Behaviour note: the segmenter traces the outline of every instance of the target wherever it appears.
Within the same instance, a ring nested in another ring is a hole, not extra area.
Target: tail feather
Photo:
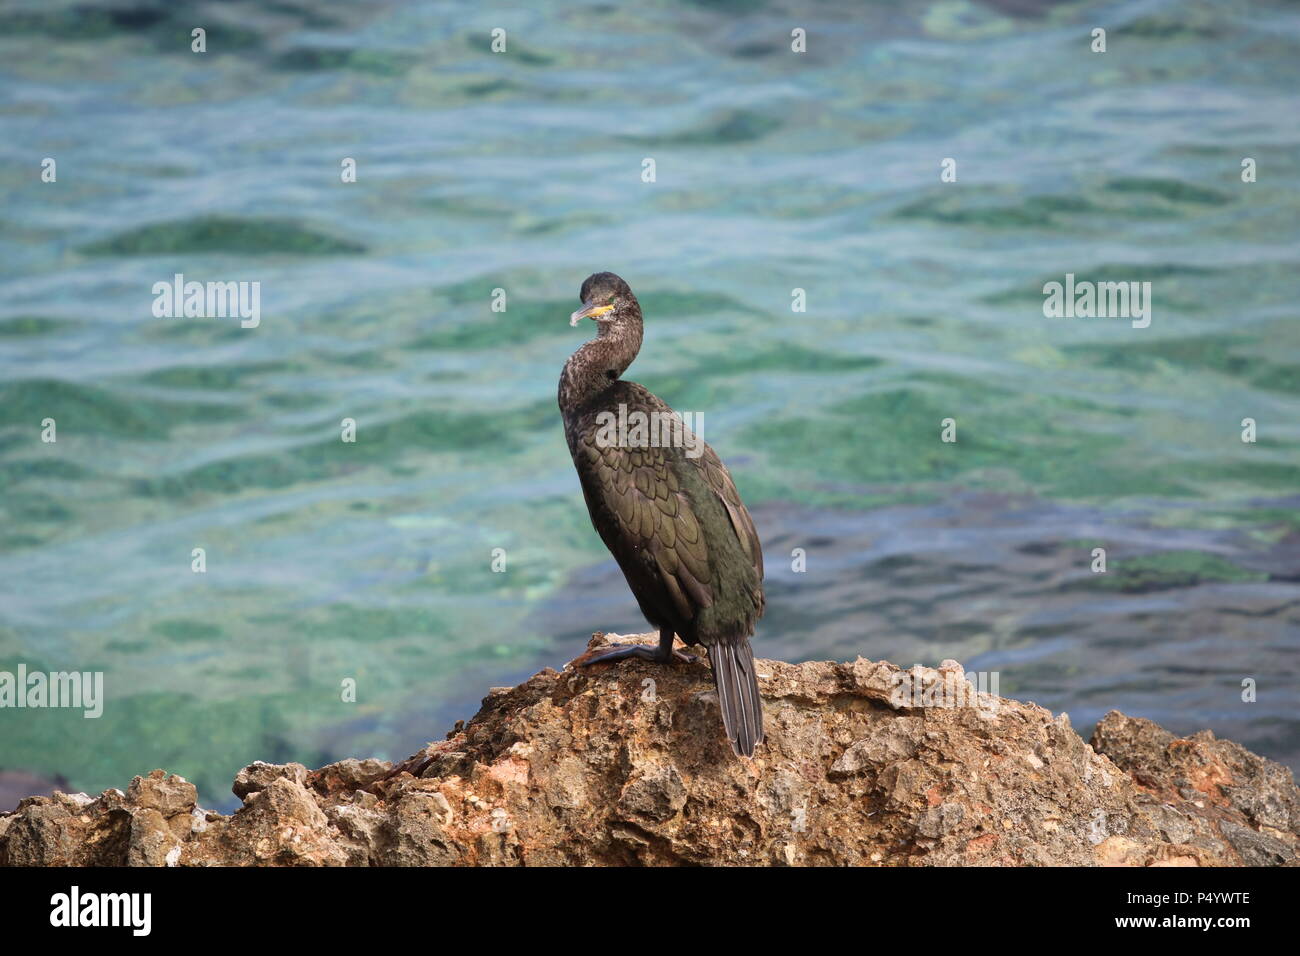
[[[736,755],[752,756],[756,747],[763,739],[762,703],[757,683],[754,660],[748,638],[736,642],[719,643],[709,646],[708,651],[715,684],[718,694],[725,731]]]

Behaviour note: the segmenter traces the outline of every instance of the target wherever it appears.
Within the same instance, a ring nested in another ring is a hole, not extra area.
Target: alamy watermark
[[[54,672],[28,671],[25,664],[19,664],[16,672],[0,671],[0,708],[69,708],[84,709],[83,718],[92,719],[100,717],[103,711],[103,672]]]
[[[1049,281],[1043,285],[1044,302],[1043,315],[1049,318],[1075,317],[1086,318],[1129,318],[1133,328],[1147,328],[1151,322],[1151,282],[1110,282],[1076,281],[1073,273],[1066,273],[1065,282]]]
[[[597,446],[601,448],[617,447],[621,448],[684,447],[687,458],[699,458],[705,446],[703,435],[703,413],[652,412],[648,413],[635,409],[630,412],[625,404],[620,402],[617,415],[611,411],[602,411],[596,416],[597,430],[595,438]]]
[[[128,927],[136,937],[149,936],[151,931],[152,895],[148,892],[115,893],[101,892],[82,892],[78,885],[72,885],[68,893],[56,893],[50,897],[51,910],[49,922],[52,927]]]
[[[239,317],[243,328],[256,328],[260,323],[260,281],[186,281],[183,273],[176,273],[171,281],[158,281],[151,288],[155,297],[151,313],[157,318],[216,318]]]
[[[963,679],[948,680],[940,673],[917,669],[900,672],[894,676],[890,696],[891,704],[897,708],[975,708],[981,717],[990,718],[997,715],[1001,699],[999,695],[1000,672],[964,672]]]

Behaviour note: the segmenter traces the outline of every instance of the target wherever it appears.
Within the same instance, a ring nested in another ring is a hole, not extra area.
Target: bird
[[[664,663],[698,658],[674,648],[674,634],[687,645],[705,647],[717,692],[725,734],[736,756],[752,757],[764,736],[762,707],[750,639],[765,608],[761,544],[755,526],[724,463],[667,404],[642,385],[621,378],[641,350],[644,315],[627,281],[609,271],[590,274],[580,288],[581,307],[570,315],[571,328],[586,319],[596,322],[596,335],[571,354],[560,377],[557,396],[567,442],[594,528],[619,566],[646,620],[659,632],[658,645],[636,644],[593,651],[573,663],[583,666],[632,658]],[[637,420],[659,425],[637,430]]]

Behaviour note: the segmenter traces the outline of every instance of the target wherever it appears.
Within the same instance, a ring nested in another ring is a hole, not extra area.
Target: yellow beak
[[[610,305],[591,305],[583,308],[572,313],[570,323],[571,327],[576,325],[584,318],[595,318],[605,314],[613,310],[614,306]]]

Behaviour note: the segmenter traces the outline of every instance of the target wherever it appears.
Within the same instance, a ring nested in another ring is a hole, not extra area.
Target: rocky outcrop
[[[564,865],[611,864],[860,865],[1262,865],[1294,862],[1300,831],[1300,797],[1289,770],[1205,732],[1180,740],[1150,722],[1111,712],[1087,744],[1073,731],[1066,716],[973,690],[957,663],[902,671],[887,663],[859,659],[851,663],[758,661],[768,737],[752,761],[734,757],[721,734],[717,704],[705,663],[659,666],[636,661],[539,673],[518,687],[493,689],[476,718],[397,766],[375,760],[347,760],[311,772],[299,764],[253,764],[238,773],[233,789],[244,805],[230,817],[199,809],[193,785],[157,770],[121,791],[28,798],[0,821],[0,863],[39,865]]]

